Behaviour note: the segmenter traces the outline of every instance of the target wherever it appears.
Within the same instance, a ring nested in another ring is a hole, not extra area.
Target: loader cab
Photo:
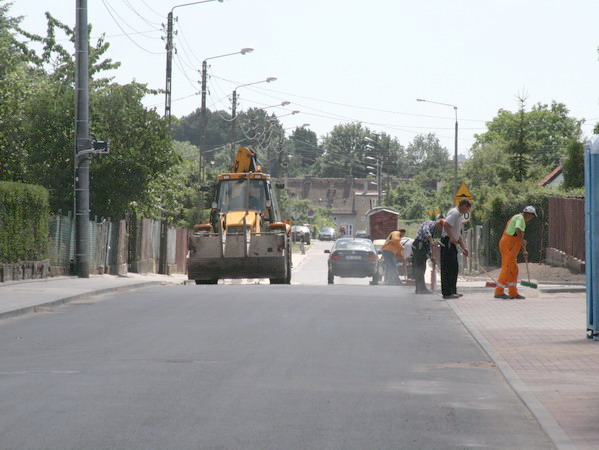
[[[273,193],[270,180],[267,175],[258,173],[251,173],[247,174],[229,174],[218,176],[215,201],[213,205],[213,212],[224,214],[235,211],[255,211],[262,216],[266,222],[278,220],[278,206],[276,203],[276,197]]]

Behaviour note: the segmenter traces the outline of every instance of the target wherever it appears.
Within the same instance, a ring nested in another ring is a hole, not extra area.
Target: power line
[[[311,97],[299,95],[262,87],[257,89],[298,98],[341,106],[372,111],[400,115],[428,118],[455,120],[455,117],[425,115],[413,113],[409,113],[391,110],[369,107],[338,102]],[[221,80],[234,84],[239,84],[239,82],[220,77]],[[483,120],[473,119],[466,119],[464,118],[460,121],[487,122]]]
[[[132,43],[145,52],[152,54],[160,55],[166,53],[164,52],[153,52],[144,48],[134,40],[131,37],[122,27],[118,21],[116,19],[111,11],[109,6],[106,1],[107,0],[101,0],[104,5],[107,11],[115,23],[127,37]],[[140,33],[139,32],[135,30],[138,34]]]
[[[123,0],[124,2],[133,12],[135,14],[140,18],[146,23],[151,26],[158,26],[162,25],[160,23],[152,22],[143,17],[129,2],[128,0]]]
[[[163,15],[157,12],[153,9],[143,0],[140,1],[147,7],[147,8],[158,16],[162,18],[164,17]]]

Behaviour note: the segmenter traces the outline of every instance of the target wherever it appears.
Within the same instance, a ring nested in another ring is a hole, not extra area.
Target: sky
[[[434,102],[456,105],[459,128],[458,153],[467,154],[476,133],[482,133],[499,109],[517,111],[519,94],[527,97],[527,110],[537,103],[549,104],[554,100],[565,104],[573,117],[586,120],[582,130],[588,138],[599,119],[599,27],[595,26],[599,11],[598,0],[225,0],[174,7],[191,1],[145,0],[88,0],[88,21],[93,25],[92,42],[103,32],[111,45],[106,56],[123,64],[110,74],[122,85],[133,80],[157,89],[165,86],[166,54],[164,37],[167,14],[173,9],[176,30],[172,90],[172,114],[180,118],[200,107],[200,72],[202,60],[252,47],[253,52],[208,60],[207,105],[212,110],[231,110],[231,92],[239,85],[277,77],[277,81],[239,88],[238,111],[260,106],[276,114],[288,131],[305,124],[320,137],[330,133],[336,125],[358,121],[373,131],[391,134],[405,147],[417,134],[435,133],[452,155],[454,151],[455,109]],[[76,0],[14,0],[9,15],[23,17],[22,28],[45,35],[45,11],[74,27]],[[145,104],[164,113],[164,95],[146,98]],[[290,105],[281,108],[282,101],[290,101]],[[417,97],[430,102],[416,102]]]

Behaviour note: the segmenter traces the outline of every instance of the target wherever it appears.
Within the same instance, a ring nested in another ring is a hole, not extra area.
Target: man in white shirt
[[[457,293],[457,282],[459,267],[457,246],[460,246],[464,255],[468,256],[469,253],[465,246],[462,238],[463,214],[470,211],[471,207],[471,202],[466,199],[462,199],[457,206],[451,209],[447,214],[444,221],[441,242],[441,285],[443,298],[446,299],[458,298],[462,295]]]

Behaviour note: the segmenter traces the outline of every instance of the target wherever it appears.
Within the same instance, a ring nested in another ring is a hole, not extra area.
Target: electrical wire
[[[128,0],[123,0],[125,4],[130,8],[133,13],[143,20],[146,23],[151,26],[158,26],[162,25],[160,23],[152,22],[143,17],[130,3]]]
[[[200,93],[201,92],[196,92],[196,93],[181,97],[174,99],[171,100],[171,102],[175,102],[178,101],[195,96],[199,95]],[[151,107],[164,106],[165,102],[163,101],[161,102],[149,105],[148,107]]]
[[[173,60],[175,66],[183,75],[188,81],[193,88],[196,89],[198,88],[197,83],[199,82],[196,80],[192,80],[187,74],[184,67],[181,65],[182,63],[177,53],[175,53],[176,58],[174,59]]]
[[[266,91],[293,97],[319,102],[358,109],[392,114],[428,118],[455,120],[455,117],[439,116],[428,115],[403,112],[385,109],[361,106],[321,99],[289,93],[287,92],[275,90],[270,88],[261,87],[256,89],[263,91]],[[235,84],[240,84],[239,82],[221,77],[220,80]],[[460,118],[461,121],[486,122],[483,120]]]
[[[198,58],[193,51],[193,50],[187,39],[182,27],[180,23],[178,21],[178,29],[180,33],[183,40],[182,45],[187,45],[188,48],[191,54],[196,60],[200,65],[204,62]]]
[[[182,65],[183,64],[191,70],[195,72],[201,73],[201,70],[194,66],[194,64],[189,57],[189,56],[186,51],[184,45],[179,41],[181,44],[180,48],[182,49],[184,55],[189,63],[189,64],[181,60]],[[177,49],[179,48],[178,46]]]
[[[140,34],[138,30],[137,30],[121,17],[116,10],[108,1],[109,0],[103,0],[103,1],[110,9],[120,20],[122,22],[128,26],[135,34]],[[147,38],[150,39],[161,39],[161,37],[157,37],[147,36],[142,34],[142,36]],[[155,31],[163,31],[159,28],[154,28]]]
[[[145,52],[150,54],[161,55],[159,54],[164,54],[166,52],[154,52],[146,49],[139,44],[134,40],[131,37],[122,27],[120,24],[116,19],[112,13],[109,6],[106,1],[107,0],[101,0],[104,5],[107,11],[115,23],[127,37],[132,43]],[[140,33],[138,32],[136,31],[136,33]]]
[[[140,0],[147,8],[158,16],[162,18],[164,18],[164,16],[157,12],[148,5],[144,0]]]

